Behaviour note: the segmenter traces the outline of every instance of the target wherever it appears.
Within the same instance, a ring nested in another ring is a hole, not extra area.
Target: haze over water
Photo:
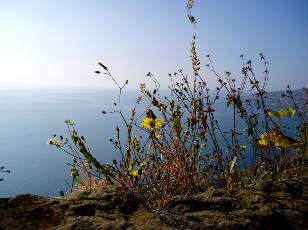
[[[68,135],[64,121],[66,119],[71,119],[75,121],[77,125],[77,130],[86,137],[91,148],[99,160],[103,162],[110,162],[115,156],[115,152],[112,145],[108,141],[113,135],[113,131],[116,126],[117,119],[115,114],[111,120],[109,115],[103,116],[101,111],[112,106],[113,97],[117,94],[111,91],[107,92],[98,91],[82,91],[40,90],[1,90],[0,95],[0,164],[10,170],[12,174],[0,174],[4,181],[0,183],[0,197],[11,196],[18,193],[34,193],[44,195],[57,196],[60,190],[68,190],[64,180],[69,178],[69,167],[66,166],[66,162],[71,162],[69,157],[51,146],[47,145],[47,141],[52,133]]]
[[[70,119],[76,123],[76,128],[80,135],[85,136],[90,148],[99,161],[107,163],[115,159],[119,159],[120,155],[109,141],[115,134],[115,129],[118,124],[121,127],[122,122],[117,114],[109,114],[103,115],[101,110],[114,111],[113,103],[117,100],[117,92],[110,90],[93,90],[89,91],[63,90],[28,90],[13,89],[0,91],[0,166],[4,166],[9,170],[11,170],[11,174],[0,174],[4,181],[0,183],[0,197],[6,197],[21,193],[32,193],[50,196],[58,196],[60,190],[68,191],[68,187],[65,180],[70,183],[71,179],[69,173],[70,167],[67,166],[66,162],[72,162],[70,157],[63,152],[58,151],[53,147],[46,144],[52,133],[60,135],[66,136],[69,135],[63,120]],[[135,91],[125,91],[122,100],[122,108],[127,117],[135,101],[137,94]],[[228,124],[227,120],[231,118],[229,113],[222,104],[218,104],[218,118]],[[141,110],[145,107],[141,105]]]

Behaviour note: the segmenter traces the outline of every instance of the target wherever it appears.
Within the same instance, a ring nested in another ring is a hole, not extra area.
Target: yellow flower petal
[[[133,177],[139,177],[138,171],[136,170],[131,170],[130,172]]]
[[[292,117],[296,114],[296,110],[295,110],[291,108],[285,108],[287,109],[283,109],[278,111],[269,111],[268,114],[270,116],[274,116],[278,119],[281,119],[287,117],[287,116]]]
[[[147,117],[148,118],[145,118],[142,122],[142,127],[151,131],[155,130],[159,130],[162,126],[163,125],[163,121],[162,120],[157,118],[155,119]]]
[[[258,145],[263,148],[273,147],[282,148],[286,148],[291,146],[291,144],[288,138],[282,134],[277,132],[271,132],[273,133],[265,134],[261,134],[259,137]]]

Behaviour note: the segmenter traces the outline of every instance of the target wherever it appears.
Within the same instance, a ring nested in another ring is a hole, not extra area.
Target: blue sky
[[[186,2],[181,0],[136,0],[126,1],[114,0],[110,1],[100,0],[0,0],[0,87],[17,87],[102,88],[114,87],[109,79],[100,78],[93,73],[99,61],[107,65],[119,81],[123,82],[128,79],[130,88],[137,88],[140,82],[148,82],[145,75],[149,70],[166,86],[168,82],[167,73],[183,68],[185,72],[190,73],[190,45],[192,29],[186,18]],[[283,89],[288,83],[294,88],[308,86],[307,68],[308,64],[308,2],[304,0],[253,0],[249,1],[239,0],[196,0],[194,14],[198,20],[198,48],[202,65],[207,64],[205,55],[210,53],[219,72],[227,70],[239,76],[241,63],[239,56],[243,54],[253,60],[257,72],[261,74],[258,54],[263,51],[270,64],[270,75],[269,90]],[[213,88],[216,84],[216,79],[205,71],[207,82]]]

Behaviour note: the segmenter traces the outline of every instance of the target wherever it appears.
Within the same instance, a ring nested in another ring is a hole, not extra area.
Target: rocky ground
[[[227,194],[223,189],[216,189],[189,197],[179,196],[174,198],[165,209],[158,214],[147,212],[135,199],[120,188],[109,188],[90,193],[80,193],[57,199],[28,194],[18,196],[5,200],[0,201],[0,229],[119,229],[280,229],[308,229],[308,177],[272,183],[268,182],[254,189],[244,189]]]

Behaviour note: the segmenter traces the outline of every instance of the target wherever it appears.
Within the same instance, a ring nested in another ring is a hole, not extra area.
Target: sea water
[[[47,145],[47,141],[50,137],[52,133],[67,136],[68,134],[64,120],[69,119],[75,121],[77,130],[86,137],[89,145],[97,158],[102,162],[111,162],[112,159],[118,158],[118,154],[108,140],[114,136],[114,130],[117,124],[122,122],[116,114],[111,114],[103,115],[101,110],[113,110],[113,101],[116,101],[117,92],[108,90],[64,90],[44,89],[39,90],[35,89],[5,89],[0,91],[0,165],[11,171],[11,174],[0,173],[0,178],[4,179],[0,184],[0,197],[7,197],[22,193],[32,193],[49,196],[57,196],[61,190],[67,191],[68,187],[67,182],[71,184],[67,162],[71,162],[71,158],[64,153],[57,150],[52,146]],[[126,102],[123,108],[125,109],[127,102],[131,98],[126,96]]]
[[[118,92],[114,90],[83,90],[61,89],[0,89],[0,165],[11,171],[11,174],[0,173],[0,178],[4,179],[0,184],[0,197],[7,197],[23,193],[31,193],[48,196],[58,196],[61,190],[68,191],[71,182],[70,169],[67,163],[73,162],[71,157],[47,144],[47,141],[53,133],[65,136],[69,136],[64,120],[69,119],[75,121],[77,131],[86,138],[88,144],[93,154],[100,162],[107,163],[120,158],[120,153],[115,150],[109,139],[115,137],[115,129],[118,125],[123,128],[123,122],[117,113],[102,115],[102,111],[113,112],[116,108],[113,103],[118,101]],[[221,123],[223,129],[228,132],[232,126],[232,109],[227,109],[224,101],[216,103],[216,117]],[[121,107],[126,118],[135,104],[136,97],[140,94],[130,90],[123,92]],[[141,104],[138,112],[142,112],[147,104]],[[125,133],[120,137],[125,138]]]

